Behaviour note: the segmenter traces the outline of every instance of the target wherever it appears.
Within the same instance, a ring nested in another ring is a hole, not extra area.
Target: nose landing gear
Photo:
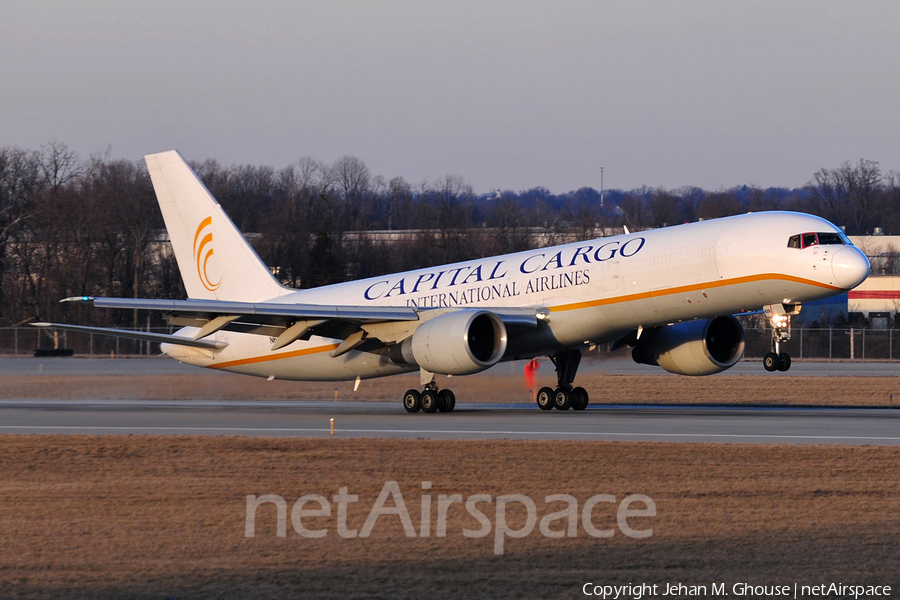
[[[787,306],[779,304],[777,305],[768,305],[763,308],[764,312],[769,319],[772,329],[771,351],[765,354],[763,358],[763,365],[766,371],[772,372],[789,370],[791,365],[791,358],[789,354],[781,352],[780,344],[791,339],[791,331],[790,318],[792,314],[799,314],[800,305]]]
[[[763,365],[766,370],[770,372],[779,371],[787,371],[791,365],[791,358],[789,354],[776,352],[765,353],[763,360]]]

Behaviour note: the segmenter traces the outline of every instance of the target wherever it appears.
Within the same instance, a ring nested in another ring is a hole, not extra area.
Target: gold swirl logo
[[[202,284],[207,290],[214,291],[220,286],[221,278],[215,283],[211,282],[207,270],[208,263],[214,252],[213,244],[212,222],[211,215],[200,223],[195,233],[193,251],[196,263],[197,273]]]

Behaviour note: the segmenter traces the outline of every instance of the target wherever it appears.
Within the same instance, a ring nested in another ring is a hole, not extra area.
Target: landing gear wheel
[[[439,406],[437,394],[435,391],[426,389],[421,393],[420,397],[421,407],[424,412],[429,413],[433,413],[437,411]]]
[[[415,389],[410,389],[403,395],[403,404],[406,411],[410,413],[414,413],[419,411],[421,407],[421,400],[419,391]]]
[[[789,370],[791,366],[791,358],[789,354],[785,353],[781,353],[778,355],[779,361],[778,370],[783,372]]]
[[[542,410],[551,410],[553,407],[553,403],[554,391],[548,387],[544,387],[539,390],[536,399],[538,407]]]
[[[576,387],[571,392],[571,405],[573,410],[580,411],[585,409],[589,402],[589,396],[586,390],[581,387]]]
[[[455,395],[448,389],[443,389],[438,392],[437,398],[438,404],[438,409],[442,412],[452,412],[455,407]]]
[[[779,369],[780,362],[778,355],[773,352],[769,352],[763,356],[763,365],[766,371],[773,372]]]
[[[564,411],[569,409],[572,403],[572,399],[570,391],[564,388],[557,388],[553,394],[553,404],[556,409]]]

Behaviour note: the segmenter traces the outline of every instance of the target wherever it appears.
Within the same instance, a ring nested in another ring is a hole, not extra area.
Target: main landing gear
[[[403,404],[406,411],[410,413],[418,412],[421,409],[424,413],[447,412],[453,412],[456,403],[455,396],[451,390],[447,389],[438,389],[434,379],[434,376],[423,371],[423,380],[427,374],[431,376],[431,381],[425,384],[425,389],[421,392],[415,389],[411,389],[406,391],[403,397]]]
[[[791,365],[791,358],[789,354],[780,351],[780,343],[791,339],[790,313],[786,312],[784,306],[779,304],[764,307],[764,311],[771,324],[772,328],[771,351],[765,354],[763,358],[763,365],[766,371],[772,372],[789,370]],[[799,305],[792,308],[799,313]]]
[[[577,350],[570,350],[549,356],[556,369],[558,382],[558,386],[555,390],[548,387],[541,388],[537,395],[537,405],[542,410],[550,410],[554,408],[564,411],[570,408],[580,411],[585,409],[589,402],[589,397],[585,388],[572,386],[581,358],[581,353]]]

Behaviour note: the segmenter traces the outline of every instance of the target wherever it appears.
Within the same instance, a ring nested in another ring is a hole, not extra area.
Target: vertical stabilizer
[[[162,153],[147,155],[145,159],[185,287],[189,298],[252,302],[270,299],[290,291],[278,283],[193,170],[176,150]]]

